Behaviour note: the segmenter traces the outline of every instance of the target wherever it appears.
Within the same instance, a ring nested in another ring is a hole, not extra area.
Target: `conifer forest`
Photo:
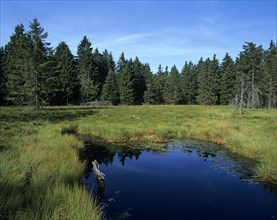
[[[269,1],[243,1],[36,1],[1,1],[0,96],[0,219],[43,220],[53,219],[92,220],[119,219],[210,219],[214,220],[231,219],[273,219],[277,217],[277,149],[276,145],[277,117],[277,63],[276,20],[271,18],[277,15],[273,8],[277,4]]]
[[[170,104],[231,105],[237,106],[241,111],[243,107],[254,108],[272,108],[277,106],[277,43],[269,39],[268,49],[251,42],[242,42],[241,51],[234,60],[227,52],[223,60],[219,60],[216,54],[206,59],[202,58],[200,53],[198,62],[184,61],[183,69],[179,70],[175,65],[171,67],[159,65],[156,71],[151,70],[149,64],[141,62],[138,57],[126,59],[123,51],[117,61],[107,49],[102,52],[95,47],[85,35],[78,45],[77,56],[73,55],[66,42],[62,41],[54,49],[47,40],[48,34],[41,25],[36,18],[29,23],[29,27],[25,28],[21,23],[14,28],[14,32],[10,37],[10,41],[1,49],[0,96],[0,105],[15,105],[19,106],[32,105],[38,108],[42,106],[71,105],[89,104],[98,101],[104,101],[113,105]]]

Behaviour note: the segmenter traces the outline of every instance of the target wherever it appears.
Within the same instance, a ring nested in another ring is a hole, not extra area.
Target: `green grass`
[[[229,107],[219,106],[128,106],[106,107],[50,107],[38,111],[28,107],[16,108],[0,108],[0,115],[1,122],[0,129],[0,218],[37,219],[99,219],[103,218],[101,211],[79,183],[85,166],[79,159],[79,155],[83,148],[82,140],[89,139],[98,144],[147,141],[156,142],[164,142],[172,138],[190,138],[213,142],[219,144],[233,152],[255,159],[260,162],[256,170],[256,176],[261,180],[277,184],[277,138],[276,134],[277,128],[277,109],[245,110],[245,115],[239,115]]]
[[[64,120],[73,120],[77,118],[78,112],[84,116],[95,112],[90,109],[48,109],[40,111],[34,110],[30,108],[1,108],[0,113],[1,122],[0,129],[1,133],[0,170],[0,219],[102,219],[102,213],[90,196],[80,183],[80,181],[85,165],[79,161],[79,152],[83,147],[83,143],[79,141],[72,135],[66,134],[76,132],[76,126],[69,126],[61,124]]]
[[[245,110],[245,115],[238,115],[232,108],[225,106],[162,106],[122,106],[100,109],[96,114],[79,119],[77,123],[81,134],[102,138],[107,142],[138,141],[147,141],[162,142],[171,138],[190,138],[207,141],[219,144],[229,149],[234,152],[259,161],[260,164],[256,172],[257,177],[262,180],[277,183],[277,145],[277,109],[268,110],[264,109]],[[134,117],[139,116],[139,120]]]

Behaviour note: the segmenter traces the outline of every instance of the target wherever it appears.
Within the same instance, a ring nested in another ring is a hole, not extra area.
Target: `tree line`
[[[180,73],[175,65],[171,68],[159,66],[156,73],[151,72],[149,65],[141,62],[138,57],[134,59],[126,59],[123,52],[115,63],[112,53],[107,50],[100,52],[97,48],[93,48],[89,39],[85,35],[78,46],[77,57],[72,54],[67,44],[63,41],[59,43],[57,47],[53,49],[47,41],[48,34],[36,18],[29,23],[29,31],[26,31],[22,24],[16,26],[10,40],[0,51],[0,105],[34,105],[38,108],[43,105],[72,105],[87,104],[97,100],[103,100],[115,105],[120,104],[130,105],[151,104],[190,104],[213,105],[223,105],[234,104],[241,112],[243,107],[256,108],[264,107],[271,108],[277,106],[277,44],[271,41],[268,49],[264,50],[262,46],[258,46],[251,42],[246,42],[235,61],[227,52],[221,64],[215,54],[212,58],[201,59],[195,64],[190,61],[185,63]]]

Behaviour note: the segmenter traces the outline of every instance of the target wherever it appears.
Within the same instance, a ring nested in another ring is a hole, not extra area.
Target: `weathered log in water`
[[[98,189],[96,197],[97,200],[102,200],[100,199],[104,198],[105,186],[105,174],[100,171],[98,162],[95,159],[93,162],[92,160],[93,170],[93,171],[95,175],[97,181],[98,187]]]
[[[100,171],[98,162],[95,160],[93,162],[92,160],[93,170],[93,171],[97,179],[102,180],[106,179],[105,178],[105,174]]]

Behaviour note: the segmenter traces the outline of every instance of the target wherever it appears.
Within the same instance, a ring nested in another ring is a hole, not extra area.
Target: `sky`
[[[152,71],[156,73],[159,63],[163,67],[176,65],[180,71],[186,61],[198,62],[201,56],[205,59],[216,54],[220,63],[227,52],[236,59],[245,42],[253,42],[258,45],[262,45],[265,50],[269,47],[270,40],[277,41],[277,0],[269,0],[251,1],[235,0],[229,1],[225,0],[207,1],[209,0],[195,1],[182,0],[176,1],[155,0],[147,1],[114,1],[72,1],[59,1],[55,0],[43,1],[25,1],[1,0],[0,17],[0,37],[1,46],[6,45],[14,31],[15,26],[22,23],[28,32],[29,24],[34,18],[38,19],[45,31],[49,34],[47,40],[54,49],[62,40],[68,44],[73,54],[77,54],[77,47],[84,35],[88,37],[93,47],[103,51],[107,49],[111,51],[116,62],[122,51],[127,59],[138,56],[141,62],[150,64]]]

